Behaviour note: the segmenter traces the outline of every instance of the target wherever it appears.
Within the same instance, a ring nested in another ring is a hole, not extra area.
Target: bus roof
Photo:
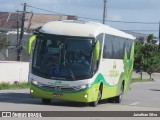
[[[59,35],[73,36],[82,37],[95,37],[101,33],[105,33],[111,35],[122,37],[130,39],[136,39],[131,35],[126,33],[119,30],[115,29],[111,27],[110,26],[95,22],[76,21],[74,20],[66,20],[64,21],[53,21],[45,24],[40,30],[40,32],[45,33]]]

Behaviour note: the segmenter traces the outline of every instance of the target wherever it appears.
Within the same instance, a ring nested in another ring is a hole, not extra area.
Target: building
[[[159,40],[157,40],[156,44],[159,45]]]
[[[8,12],[0,12],[0,39],[4,39],[3,38],[7,39],[8,42],[9,40],[10,45],[7,50],[0,51],[0,60],[16,61],[17,57],[17,49],[18,45],[17,34],[17,28],[20,29],[22,16],[22,13]],[[28,39],[32,34],[32,30],[33,30],[39,27],[44,25],[46,23],[52,21],[69,20],[75,20],[79,19],[75,16],[69,15],[62,15],[44,14],[30,13],[26,13],[25,16],[25,21],[24,25],[25,31],[23,41],[23,48],[24,48],[22,52],[22,61],[29,61],[29,55],[27,55],[25,51],[26,45],[26,43]],[[17,27],[17,20],[19,24]]]
[[[51,21],[55,21],[68,20],[77,20],[77,17],[75,16],[70,16],[72,15],[66,16],[59,15],[45,14],[37,14],[27,13],[26,15],[25,28],[28,30],[32,29],[31,30],[39,27],[44,25],[46,23]]]
[[[52,21],[69,20],[76,20],[78,19],[77,16],[67,15],[62,15],[46,14],[30,13],[26,13],[25,16],[25,25],[24,23],[25,30],[36,29],[36,28],[41,26],[48,22]],[[21,25],[22,13],[8,12],[0,12],[0,31],[9,31],[16,30],[17,28],[17,20],[19,20],[19,29]]]
[[[145,44],[147,42],[147,38],[149,34],[139,33],[131,31],[124,30],[124,32],[125,32],[134,36],[134,38],[135,36],[137,40],[142,40]]]

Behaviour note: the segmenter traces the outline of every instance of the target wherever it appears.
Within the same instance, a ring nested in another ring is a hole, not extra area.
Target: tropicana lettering
[[[119,75],[119,71],[117,70],[113,70],[109,71],[109,76],[112,77],[118,77]]]

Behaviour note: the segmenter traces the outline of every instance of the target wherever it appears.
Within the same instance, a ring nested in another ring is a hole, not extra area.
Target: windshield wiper
[[[73,80],[75,80],[75,77],[71,69],[69,67],[70,71],[71,74],[70,74]]]
[[[65,61],[67,64],[69,68],[70,74],[72,78],[72,80],[75,80],[75,76],[72,71],[66,58],[67,57],[64,57]]]
[[[72,71],[66,58],[66,54],[65,56],[66,52],[65,47],[64,50],[64,66],[67,64],[65,64],[66,62],[69,67],[70,75],[72,78],[72,80],[75,80],[75,76]]]

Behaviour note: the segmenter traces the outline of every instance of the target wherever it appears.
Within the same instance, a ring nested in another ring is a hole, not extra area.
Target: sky
[[[106,20],[117,21],[138,22],[157,23],[155,24],[144,24],[126,23],[112,22],[106,21],[106,25],[107,24],[115,28],[122,30],[132,30],[136,32],[148,34],[152,34],[153,33],[157,38],[158,36],[159,25],[160,19],[160,9],[159,4],[160,6],[160,0],[108,0],[106,12],[107,12],[106,16]],[[0,11],[15,12],[17,9],[22,11],[23,9],[22,5],[20,4],[25,2],[29,5],[40,8],[52,11],[69,15],[75,15],[79,17],[83,17],[97,19],[99,19],[95,21],[102,23],[103,11],[104,0],[0,0]],[[33,8],[27,7],[27,11],[31,11],[34,13],[39,13],[54,14],[52,13],[51,13],[39,10]]]

